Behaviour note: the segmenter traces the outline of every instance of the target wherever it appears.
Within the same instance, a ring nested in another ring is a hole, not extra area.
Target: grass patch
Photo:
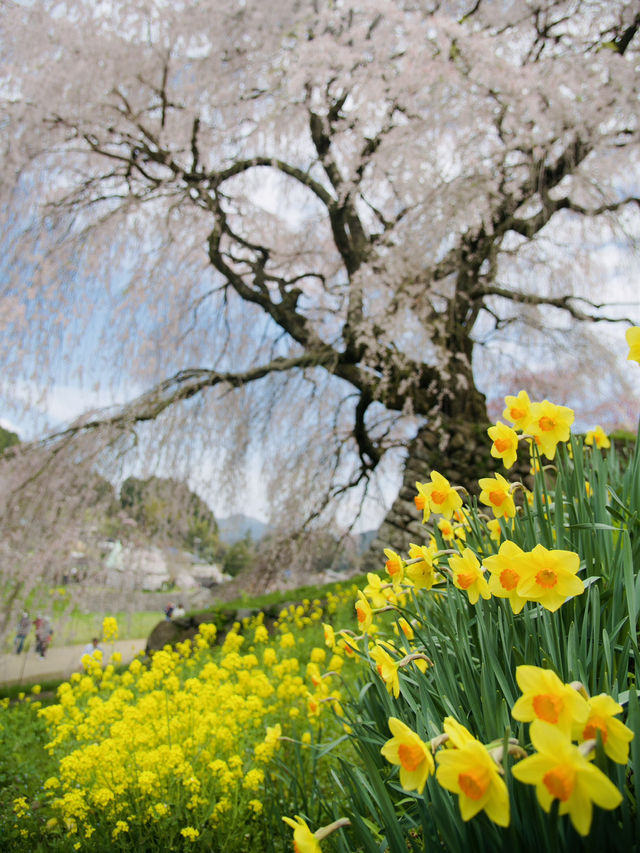
[[[187,615],[192,616],[220,611],[247,609],[266,610],[282,605],[288,605],[292,603],[299,603],[306,599],[312,600],[317,598],[322,600],[329,593],[336,593],[353,585],[360,587],[366,583],[367,577],[365,573],[351,578],[322,585],[308,585],[297,588],[251,596],[244,594],[239,597],[228,602],[213,604],[200,610],[188,611]]]

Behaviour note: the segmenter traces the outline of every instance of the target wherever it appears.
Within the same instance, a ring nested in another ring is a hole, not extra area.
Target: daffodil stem
[[[317,840],[320,841],[339,829],[351,825],[349,818],[340,818],[332,823],[318,829],[314,834]]]

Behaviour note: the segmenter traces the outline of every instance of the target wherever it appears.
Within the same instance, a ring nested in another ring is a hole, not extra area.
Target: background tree
[[[0,316],[8,378],[37,376],[34,388],[60,379],[61,352],[85,381],[108,383],[130,401],[110,412],[84,417],[56,439],[78,457],[77,441],[102,436],[105,443],[157,448],[160,434],[181,428],[181,446],[224,459],[228,485],[242,483],[242,453],[259,445],[269,473],[274,510],[289,522],[321,513],[352,487],[360,496],[395,465],[410,439],[403,498],[432,465],[459,481],[484,464],[478,442],[487,422],[485,397],[476,379],[479,344],[516,368],[523,337],[540,368],[558,369],[551,350],[554,335],[572,343],[574,360],[562,364],[567,373],[594,355],[594,337],[570,335],[574,322],[621,317],[621,308],[607,308],[594,244],[633,244],[638,222],[638,9],[634,2],[472,2],[278,0],[153,3],[33,2],[2,5],[2,138],[6,244]],[[391,523],[404,530],[406,501],[392,510]]]
[[[205,502],[184,483],[173,479],[154,476],[144,480],[129,476],[120,486],[120,505],[130,518],[134,520],[144,535],[162,543],[177,547],[189,548],[202,559],[214,559],[219,549],[218,525],[212,512]]]
[[[6,449],[20,443],[19,436],[13,432],[0,427],[0,454]]]

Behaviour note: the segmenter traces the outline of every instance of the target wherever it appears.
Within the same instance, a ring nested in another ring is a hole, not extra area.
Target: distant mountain
[[[263,537],[267,530],[268,525],[257,519],[241,514],[234,514],[226,518],[217,518],[217,520],[220,542],[231,545],[241,540],[249,533],[253,542],[257,542]]]

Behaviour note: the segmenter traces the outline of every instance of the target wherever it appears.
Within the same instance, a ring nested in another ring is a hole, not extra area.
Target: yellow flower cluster
[[[629,755],[629,745],[634,733],[615,717],[624,710],[613,698],[605,694],[589,697],[581,684],[564,684],[553,671],[523,664],[516,669],[516,678],[522,694],[512,709],[514,719],[530,723],[530,738],[537,752],[515,765],[512,772],[519,781],[536,786],[536,794],[541,805],[548,813],[554,800],[559,800],[559,814],[568,814],[577,832],[584,836],[589,833],[592,817],[592,802],[605,809],[614,809],[621,803],[622,795],[604,773],[590,761],[599,735],[605,752],[615,762],[626,765]]]
[[[106,616],[103,620],[102,629],[104,642],[111,642],[117,640],[118,636],[118,629],[117,620],[113,617]]]
[[[551,670],[523,665],[516,669],[516,679],[523,693],[513,706],[512,715],[517,720],[530,722],[530,737],[536,752],[528,757],[513,739],[509,743],[509,751],[519,760],[512,769],[513,776],[522,783],[535,785],[540,805],[548,812],[554,799],[559,800],[559,813],[568,815],[581,836],[589,833],[593,802],[604,809],[615,809],[621,801],[622,795],[605,774],[591,762],[598,732],[607,755],[618,763],[627,764],[633,732],[615,717],[624,709],[606,693],[589,699],[581,685],[565,685]],[[434,774],[440,785],[458,796],[461,817],[465,822],[484,810],[492,821],[505,828],[510,823],[510,802],[504,776],[502,746],[485,746],[451,716],[444,720],[442,734],[426,742],[399,719],[390,716],[388,723],[393,737],[382,746],[381,753],[391,764],[399,766],[401,787],[422,793],[429,776]],[[438,766],[435,770],[434,752]]]
[[[202,833],[221,831],[225,814],[231,809],[245,813],[247,822],[261,813],[271,762],[283,736],[298,738],[298,726],[309,717],[311,728],[322,707],[338,708],[339,693],[331,685],[344,660],[346,643],[336,643],[330,661],[325,648],[313,648],[309,657],[295,653],[303,628],[320,622],[326,612],[318,600],[282,610],[271,635],[263,623],[263,614],[234,624],[221,645],[214,647],[217,632],[214,625],[202,625],[196,638],[156,652],[147,665],[137,658],[122,674],[91,659],[86,674],[77,674],[58,688],[58,703],[40,710],[52,733],[47,749],[58,759],[59,771],[44,784],[49,806],[69,835],[83,843],[97,828],[108,829],[111,839],[133,831],[131,827],[181,820],[176,830],[186,842],[202,841]],[[334,611],[340,599],[333,595],[330,602]],[[311,697],[317,703],[316,713],[310,713]]]

